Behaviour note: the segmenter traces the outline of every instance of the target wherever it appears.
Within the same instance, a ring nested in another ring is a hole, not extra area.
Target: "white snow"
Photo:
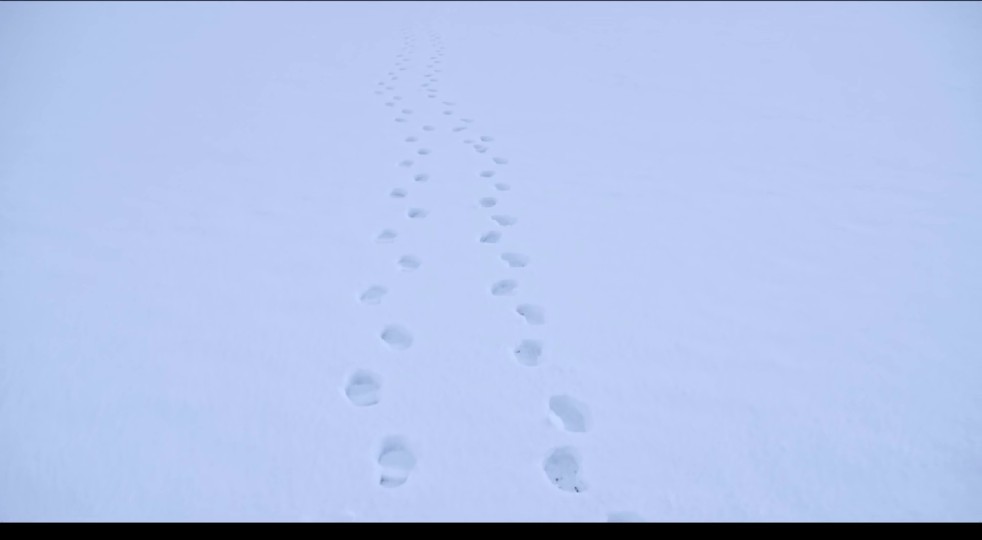
[[[977,3],[820,3],[530,2],[68,3],[4,2],[0,7],[0,521],[123,520],[454,521],[981,520],[982,499],[982,9]]]

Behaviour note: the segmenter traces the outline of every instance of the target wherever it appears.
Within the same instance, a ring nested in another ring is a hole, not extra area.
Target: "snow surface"
[[[982,501],[982,10],[978,3],[608,3],[570,2],[4,3],[0,7],[0,520],[572,520],[981,520]]]

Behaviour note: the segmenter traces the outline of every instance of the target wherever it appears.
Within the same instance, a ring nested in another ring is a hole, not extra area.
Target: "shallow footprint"
[[[386,287],[376,285],[368,288],[359,296],[359,300],[363,303],[368,304],[379,304],[382,298],[387,294],[388,290]]]
[[[485,178],[489,178],[494,176],[495,175],[495,171],[489,170],[485,170],[480,173],[480,176]]]
[[[405,328],[399,325],[391,324],[384,327],[380,335],[381,340],[395,350],[404,350],[409,348],[413,342],[412,334]]]
[[[543,469],[549,480],[561,490],[576,493],[584,492],[587,486],[580,476],[580,459],[576,450],[571,447],[561,447],[553,450],[543,462]]]
[[[496,163],[501,165],[506,164],[508,163],[508,159],[503,157],[494,157],[493,160]]]
[[[426,125],[421,128],[425,131],[434,131],[435,129],[435,127],[430,125]]]
[[[503,296],[512,294],[516,289],[518,285],[517,281],[512,279],[506,279],[495,282],[492,286],[491,294],[495,296]]]
[[[422,148],[416,151],[420,155],[427,155],[431,153],[432,152],[428,149],[426,148]]]
[[[386,437],[377,456],[377,463],[380,469],[379,484],[383,487],[394,488],[405,484],[416,464],[415,455],[401,437]]]
[[[404,255],[399,259],[397,264],[403,269],[408,271],[412,271],[417,269],[420,267],[421,263],[420,259],[414,256],[410,255]]]
[[[399,162],[399,165],[403,167],[409,167],[413,165],[413,160],[406,159]]]
[[[522,254],[511,252],[506,252],[501,255],[501,259],[507,263],[511,268],[521,268],[527,266],[529,263],[529,257]]]
[[[405,139],[406,142],[414,142],[418,141],[418,138],[415,136],[410,136]]]
[[[397,236],[397,232],[391,229],[385,229],[377,236],[376,241],[380,243],[390,243],[394,241]]]
[[[428,181],[429,177],[427,174],[417,174],[413,179],[417,182],[424,182]]]
[[[491,219],[501,226],[510,226],[514,225],[517,221],[517,219],[511,216],[507,215],[494,215]]]
[[[407,192],[405,189],[399,188],[394,188],[390,193],[390,197],[395,198],[404,198],[407,196]]]
[[[541,307],[530,304],[521,304],[516,307],[516,312],[525,319],[528,324],[533,325],[540,325],[544,324],[544,313]]]
[[[525,366],[536,366],[540,364],[543,350],[543,346],[540,341],[532,339],[524,339],[516,346],[513,352],[516,359],[519,363]]]
[[[488,147],[484,145],[478,144],[474,144],[473,147],[477,152],[482,153],[486,152],[488,149]]]
[[[500,191],[506,191],[510,190],[510,185],[506,183],[500,183],[500,182],[495,184],[495,188]]]
[[[349,377],[345,387],[345,394],[351,403],[357,406],[370,406],[379,403],[380,399],[380,390],[381,384],[379,376],[367,370],[359,370]]]
[[[497,243],[501,237],[501,233],[497,231],[490,231],[483,234],[480,238],[480,242],[485,243]]]
[[[568,395],[563,395],[551,396],[549,403],[549,408],[557,425],[562,427],[565,431],[579,433],[584,433],[589,430],[590,418],[588,407],[583,403]]]
[[[420,219],[424,218],[429,214],[426,210],[418,208],[410,208],[407,213],[408,217],[412,219]]]
[[[479,200],[480,205],[485,208],[489,208],[495,206],[497,202],[496,198],[490,197],[484,197]]]
[[[485,135],[480,137],[481,141],[486,142],[493,142],[494,138],[490,136]]]

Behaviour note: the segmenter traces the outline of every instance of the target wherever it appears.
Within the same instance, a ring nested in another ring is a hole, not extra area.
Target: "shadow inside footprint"
[[[561,490],[569,492],[580,493],[586,491],[587,486],[580,476],[580,459],[576,450],[571,447],[562,447],[553,450],[543,462],[543,469],[549,480]]]
[[[348,380],[345,387],[345,394],[351,403],[357,406],[370,406],[379,403],[381,382],[379,376],[367,370],[359,370],[352,375]]]
[[[388,437],[383,442],[377,457],[377,462],[380,470],[379,483],[382,487],[394,488],[405,484],[416,464],[415,455],[401,437]]]
[[[588,431],[590,421],[588,408],[585,404],[567,395],[557,395],[551,397],[549,401],[549,408],[554,422],[565,431],[577,433],[584,433]]]

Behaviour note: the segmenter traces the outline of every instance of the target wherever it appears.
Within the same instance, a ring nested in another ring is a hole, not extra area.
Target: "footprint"
[[[549,480],[561,490],[576,493],[584,492],[587,486],[580,476],[580,459],[576,450],[571,447],[561,447],[553,450],[543,462],[543,469]]]
[[[543,347],[541,341],[530,339],[524,339],[516,346],[513,352],[516,359],[520,364],[531,367],[539,365],[541,362],[542,351]]]
[[[484,197],[479,200],[479,203],[482,207],[487,208],[493,207],[497,204],[497,200],[492,197]]]
[[[491,294],[495,296],[504,296],[513,294],[518,285],[517,281],[512,279],[504,279],[494,283],[491,288]]]
[[[490,178],[494,176],[495,175],[495,171],[489,170],[485,170],[480,173],[480,176],[486,178]]]
[[[459,132],[467,129],[467,127],[465,126],[457,126],[452,129],[453,132]]]
[[[413,113],[412,109],[402,109],[401,113],[402,112],[404,114],[411,114]]]
[[[498,164],[503,165],[508,163],[508,159],[503,157],[495,157],[494,156],[493,161]]]
[[[425,131],[434,131],[435,129],[436,128],[430,125],[425,125],[421,128]]]
[[[380,303],[382,298],[387,294],[388,290],[387,287],[376,285],[368,288],[360,295],[359,299],[362,303],[374,305]]]
[[[612,512],[608,514],[607,519],[608,522],[645,522],[644,518],[638,513],[630,511],[621,511],[619,512]]]
[[[400,96],[393,96],[393,98],[391,99],[398,101],[402,99],[402,97]],[[404,110],[403,112],[405,112]]]
[[[396,122],[400,122],[401,123],[406,121],[406,119],[401,117],[397,117],[395,120]]]
[[[395,198],[405,198],[407,195],[407,191],[401,188],[394,188],[390,193],[390,197]]]
[[[464,144],[469,144],[473,143],[473,140],[469,139],[462,140]]]
[[[480,137],[481,141],[486,142],[493,142],[494,140],[494,138],[490,136],[486,136],[486,135]]]
[[[377,236],[376,241],[380,243],[390,243],[394,241],[397,236],[397,232],[393,230],[389,229],[385,229]]]
[[[467,123],[472,123],[473,121],[473,119],[467,118],[461,118],[461,121]]]
[[[507,227],[514,225],[517,221],[517,219],[511,216],[507,215],[494,215],[491,220],[495,221],[498,225]]]
[[[394,488],[405,484],[416,464],[415,456],[402,437],[386,437],[377,456],[377,463],[380,469],[379,483],[382,487]]]
[[[529,263],[529,257],[522,254],[511,252],[506,252],[501,255],[501,259],[507,263],[511,268],[521,268],[527,266]]]
[[[444,101],[443,104],[447,106],[455,106],[455,103],[453,102],[448,101]]]
[[[453,111],[451,110],[446,110],[442,112],[444,113],[442,114],[447,115],[452,115],[453,113]]]
[[[425,182],[429,180],[429,176],[426,174],[419,174],[415,175],[414,180],[417,182]]]
[[[495,188],[500,191],[506,191],[510,190],[510,185],[506,183],[495,183]]]
[[[363,370],[359,370],[349,377],[345,387],[345,394],[352,404],[363,407],[377,404],[380,400],[380,394],[381,380],[377,375],[369,371]]]
[[[589,430],[590,418],[588,407],[583,403],[567,395],[558,395],[550,397],[549,406],[554,421],[566,431],[578,433],[584,433]]]
[[[399,164],[400,166],[405,167],[409,167],[413,165],[413,160],[407,159],[406,160],[402,160]]]
[[[385,102],[385,106],[391,107],[395,105],[394,102],[389,101],[391,102]]]
[[[485,243],[497,243],[501,237],[501,233],[497,231],[490,231],[483,234],[480,238],[480,242]]]
[[[426,148],[422,148],[417,151],[417,153],[420,155],[427,155],[431,153],[432,152],[428,149]]]
[[[426,210],[418,208],[410,208],[407,213],[408,217],[412,219],[420,219],[424,218],[429,214]]]
[[[404,255],[399,259],[397,264],[404,270],[409,271],[413,271],[419,268],[421,261],[417,257],[410,255]]]
[[[488,147],[484,145],[478,144],[474,144],[476,145],[472,145],[477,152],[482,153],[486,152],[488,149]]]
[[[391,324],[385,326],[380,336],[383,342],[393,349],[398,350],[404,350],[409,348],[413,342],[413,338],[410,332],[402,326]]]
[[[525,319],[528,324],[533,325],[540,325],[544,324],[544,313],[541,307],[530,304],[521,304],[516,307],[516,312]]]
[[[405,139],[406,142],[414,142],[418,141],[418,138],[414,136],[410,136]]]

